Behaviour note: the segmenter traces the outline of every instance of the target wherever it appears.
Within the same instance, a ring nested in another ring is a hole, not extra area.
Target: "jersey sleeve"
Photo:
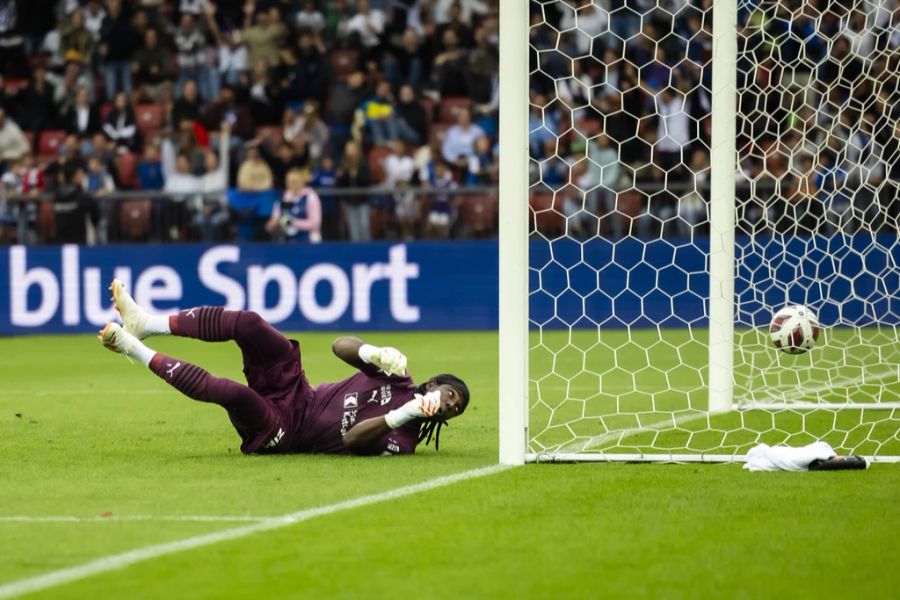
[[[417,443],[420,424],[418,419],[417,419],[390,432],[381,438],[373,450],[375,454],[386,455],[409,454],[414,454]]]

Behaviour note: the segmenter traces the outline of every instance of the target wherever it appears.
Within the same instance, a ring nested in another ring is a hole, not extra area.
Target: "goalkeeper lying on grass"
[[[135,303],[120,281],[114,280],[110,288],[123,325],[108,323],[98,336],[104,347],[139,361],[189,398],[222,405],[242,439],[242,453],[323,453],[402,454],[413,453],[417,444],[434,438],[438,447],[440,430],[447,420],[463,413],[470,399],[466,383],[451,374],[437,375],[417,387],[406,371],[407,358],[396,349],[374,347],[354,337],[342,337],[333,342],[333,353],[360,371],[343,381],[311,387],[301,365],[299,343],[283,336],[254,312],[226,310],[218,307],[197,307],[167,316],[150,316]],[[210,341],[234,340],[241,349],[247,385],[214,376],[197,366],[153,351],[140,341],[150,335],[175,335]]]

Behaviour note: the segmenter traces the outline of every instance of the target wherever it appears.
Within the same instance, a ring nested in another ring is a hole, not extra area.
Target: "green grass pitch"
[[[876,465],[867,472],[746,474],[738,465],[588,465],[531,465],[229,541],[154,559],[30,595],[39,598],[512,598],[848,598],[889,598],[900,588],[900,575],[895,568],[900,522],[900,465]],[[186,399],[142,368],[103,350],[91,336],[5,338],[0,347],[0,586],[129,550],[241,526],[243,522],[159,521],[162,516],[275,516],[368,495],[497,462],[497,335],[489,333],[385,333],[366,336],[375,343],[396,345],[408,353],[412,373],[419,378],[443,370],[460,373],[474,390],[471,409],[442,434],[442,452],[427,448],[414,457],[368,458],[313,456],[244,457],[237,450],[237,438],[221,409]],[[152,341],[155,348],[199,364],[216,374],[241,379],[239,353],[230,345],[164,338]],[[343,377],[351,372],[329,353],[330,335],[302,334],[304,364],[313,383]],[[65,522],[10,521],[10,516],[39,517],[50,515],[84,518]]]

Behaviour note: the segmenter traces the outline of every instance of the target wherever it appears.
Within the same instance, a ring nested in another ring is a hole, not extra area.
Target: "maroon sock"
[[[239,318],[242,311],[236,311],[226,310],[221,307],[213,307],[205,306],[183,310],[169,317],[170,330],[173,335],[193,338],[208,341],[223,341],[234,339],[235,330]]]

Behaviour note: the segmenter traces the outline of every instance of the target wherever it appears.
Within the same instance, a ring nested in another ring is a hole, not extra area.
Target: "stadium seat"
[[[152,205],[151,200],[145,199],[132,199],[122,201],[120,208],[120,229],[123,240],[132,241],[143,241],[149,238],[151,225]]]
[[[368,164],[373,183],[382,183],[385,179],[385,174],[384,161],[387,156],[391,154],[391,149],[381,146],[375,146],[369,151],[368,158]]]
[[[61,144],[63,143],[65,136],[65,131],[61,130],[46,130],[41,133],[38,144],[38,151],[39,155],[49,157],[57,155]]]
[[[553,193],[541,192],[530,194],[529,202],[531,215],[530,219],[531,223],[530,228],[532,232],[540,233],[547,237],[556,237],[562,234],[565,229],[565,218],[561,210],[555,206]]]
[[[443,123],[455,124],[458,112],[462,109],[468,109],[471,104],[471,99],[467,97],[448,97],[443,99],[441,103],[439,121]]]
[[[137,167],[138,159],[137,155],[131,152],[125,152],[117,156],[116,162],[119,185],[125,188],[134,189],[139,188],[139,182],[137,172]]]
[[[113,108],[113,104],[109,102],[100,105],[99,110],[99,114],[101,122],[105,122],[109,114]]]
[[[435,105],[435,101],[431,98],[427,96],[424,96],[419,99],[419,103],[424,107],[427,123],[430,128],[434,120]]]
[[[347,49],[343,50],[336,50],[331,52],[330,63],[335,75],[339,78],[344,78],[358,69],[359,54],[356,50]]]
[[[158,104],[143,104],[135,106],[135,114],[138,130],[146,138],[151,137],[162,129],[164,125],[164,113],[163,106]]]
[[[465,197],[460,207],[460,218],[468,227],[473,237],[483,237],[492,235],[496,230],[496,223],[498,211],[498,198],[493,195],[486,194],[482,195],[474,195]]]
[[[12,80],[7,80],[5,83],[5,89],[8,94],[13,95],[17,94],[28,85],[28,79],[14,79]]]
[[[55,214],[53,202],[48,200],[44,200],[37,203],[38,212],[37,217],[37,232],[40,240],[45,243],[54,241],[55,235]]]

